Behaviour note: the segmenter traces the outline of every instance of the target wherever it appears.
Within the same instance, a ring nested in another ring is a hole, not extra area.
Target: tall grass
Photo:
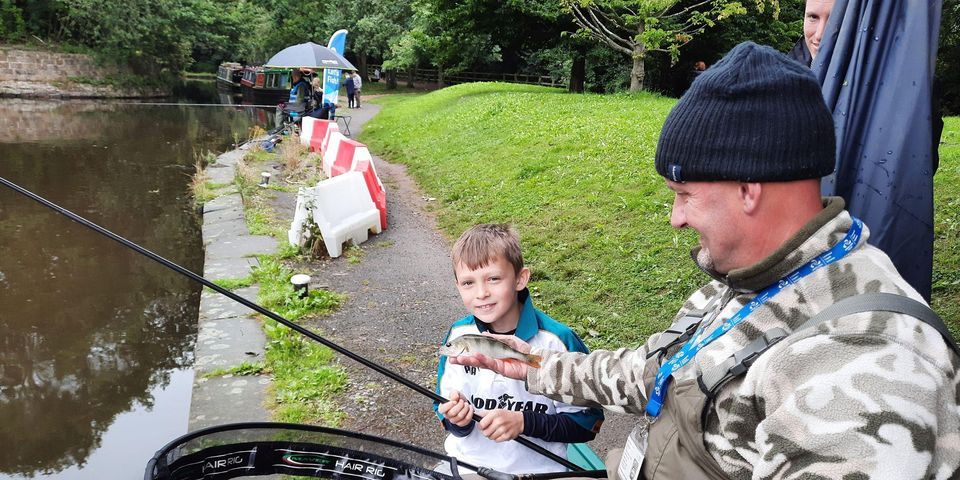
[[[676,231],[668,225],[672,196],[654,170],[653,161],[659,130],[675,100],[650,94],[628,95],[575,95],[544,87],[511,84],[479,83],[452,87],[425,95],[380,99],[385,108],[366,125],[361,137],[377,154],[406,165],[429,195],[439,199],[434,204],[442,230],[452,239],[477,222],[512,222],[521,233],[525,257],[533,272],[531,288],[536,302],[545,312],[572,326],[593,348],[634,345],[665,326],[686,297],[707,279],[690,261],[689,250],[697,241],[690,230]],[[956,233],[959,151],[947,149],[937,180],[938,230],[934,305],[958,328],[960,297],[957,273],[960,266]],[[952,120],[947,129],[955,133],[959,126]]]

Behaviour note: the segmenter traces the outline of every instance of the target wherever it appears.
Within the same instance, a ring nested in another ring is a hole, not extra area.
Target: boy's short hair
[[[519,235],[509,224],[478,224],[465,231],[456,242],[453,247],[452,256],[454,268],[461,264],[472,270],[478,269],[486,266],[497,257],[504,257],[513,267],[517,275],[523,269],[524,264],[520,246]]]

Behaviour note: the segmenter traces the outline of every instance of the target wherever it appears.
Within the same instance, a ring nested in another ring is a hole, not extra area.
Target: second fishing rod
[[[370,368],[435,401],[444,403],[448,400],[416,383],[333,342],[308,329],[303,327],[256,303],[246,299],[187,269],[117,234],[10,181],[0,176],[0,183],[22,195],[88,228],[167,267],[269,318]],[[549,451],[524,437],[516,437],[515,441],[573,471],[584,471],[581,467]],[[478,422],[483,418],[474,413],[473,420]]]

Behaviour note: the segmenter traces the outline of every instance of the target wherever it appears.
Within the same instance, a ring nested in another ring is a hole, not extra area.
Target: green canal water
[[[193,376],[192,368],[200,288],[189,280],[0,185],[0,479],[26,478],[99,479],[142,478],[145,463],[161,445],[186,432]],[[50,200],[193,271],[203,273],[200,221],[187,188],[198,154],[227,151],[235,138],[245,138],[252,124],[266,125],[273,113],[253,108],[132,104],[98,101],[60,101],[0,100],[0,176]],[[190,90],[181,103],[214,103],[221,101],[210,84]]]

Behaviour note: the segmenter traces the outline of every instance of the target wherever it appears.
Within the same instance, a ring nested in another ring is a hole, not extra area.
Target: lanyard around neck
[[[851,217],[853,222],[845,237],[833,247],[764,289],[745,305],[733,316],[703,338],[698,340],[704,326],[700,325],[690,340],[673,356],[659,368],[646,408],[647,414],[656,418],[661,411],[672,374],[690,362],[700,350],[739,324],[754,311],[774,296],[816,270],[837,261],[851,251],[859,242],[863,224],[859,219]]]

